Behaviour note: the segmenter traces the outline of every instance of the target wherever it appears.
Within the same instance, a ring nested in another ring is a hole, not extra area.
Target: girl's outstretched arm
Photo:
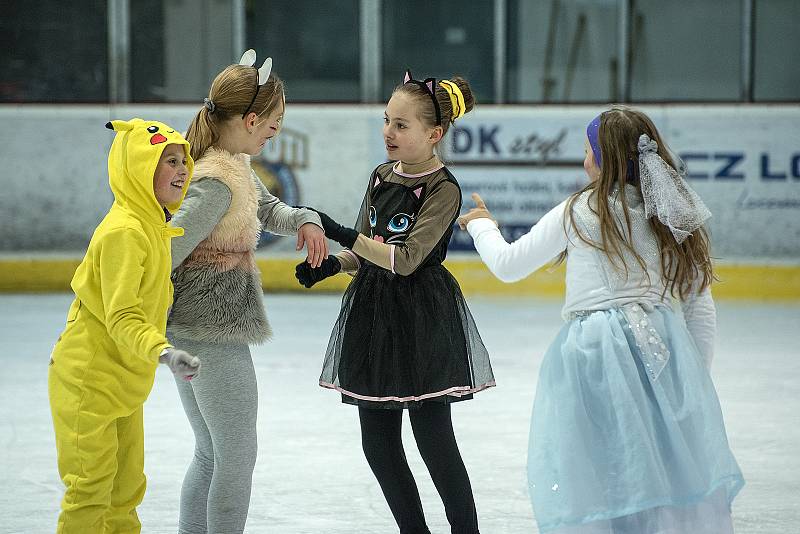
[[[513,243],[506,242],[482,199],[477,194],[472,194],[477,206],[459,219],[459,224],[467,230],[474,239],[476,249],[482,260],[496,277],[505,282],[514,282],[524,278],[552,260],[559,254],[566,249],[569,241],[564,224],[566,200],[554,208],[540,219],[528,232]]]
[[[433,185],[417,215],[415,224],[406,236],[404,241],[393,244],[381,242],[369,238],[366,234],[355,229],[343,226],[320,211],[320,216],[327,236],[353,252],[358,257],[363,258],[380,267],[405,277],[414,272],[430,253],[446,232],[450,229],[453,219],[457,213],[460,200],[460,191],[456,185],[446,181]]]
[[[263,227],[268,231],[277,235],[297,235],[297,241],[296,250],[300,250],[306,245],[308,262],[314,267],[319,267],[324,259],[328,256],[328,247],[319,217],[314,211],[306,208],[297,208],[287,205],[278,198],[270,193],[253,171],[251,175],[256,185],[259,195],[258,217]]]

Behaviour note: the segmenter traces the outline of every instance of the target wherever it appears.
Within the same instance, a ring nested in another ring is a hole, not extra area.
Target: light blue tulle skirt
[[[714,385],[683,322],[670,308],[660,307],[646,311],[637,304],[621,308],[587,313],[566,323],[549,349],[541,366],[531,425],[528,465],[529,490],[540,532],[564,534],[619,534],[716,533],[732,532],[730,504],[745,482],[728,444],[723,419]]]

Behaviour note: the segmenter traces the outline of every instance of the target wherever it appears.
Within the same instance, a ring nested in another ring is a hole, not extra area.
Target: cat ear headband
[[[261,67],[256,69],[257,71],[257,83],[255,92],[251,101],[244,113],[242,115],[243,120],[254,103],[261,87],[268,81],[272,67],[272,58],[269,57],[264,60]],[[239,61],[239,65],[248,66],[255,68],[256,58],[256,53],[253,49],[249,49],[244,52]]]
[[[437,126],[441,125],[441,112],[439,104],[435,95],[436,82],[435,78],[428,78],[423,81],[414,80],[410,70],[406,70],[404,75],[403,84],[412,83],[419,86],[428,94],[429,94],[433,102],[436,118],[436,124]]]
[[[462,91],[456,84],[449,80],[441,80],[438,84],[447,92],[451,103],[452,113],[450,121],[452,123],[466,113],[466,106],[464,97]],[[432,98],[436,115],[436,125],[441,125],[441,112],[439,104],[435,94],[436,81],[435,78],[428,78],[424,81],[415,80],[408,69],[404,76],[403,84],[409,83],[413,83],[424,89]]]

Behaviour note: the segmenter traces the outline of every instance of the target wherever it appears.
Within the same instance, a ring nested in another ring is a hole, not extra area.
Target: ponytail
[[[240,65],[230,65],[215,77],[203,106],[192,121],[185,136],[191,147],[190,154],[196,162],[208,149],[219,141],[221,125],[240,116],[249,109],[259,116],[272,110],[284,100],[283,81],[274,74],[270,74],[267,82],[262,86],[258,86],[258,71],[252,67]]]
[[[185,138],[190,144],[190,154],[193,160],[197,161],[206,151],[218,141],[219,136],[214,122],[209,115],[209,111],[207,107],[203,106],[192,121],[187,131]]]

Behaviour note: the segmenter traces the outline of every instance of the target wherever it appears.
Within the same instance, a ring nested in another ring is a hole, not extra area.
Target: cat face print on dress
[[[409,187],[402,184],[386,182],[376,175],[372,190],[369,212],[370,237],[377,241],[389,244],[403,244],[416,222],[418,213],[423,203],[425,194],[426,184]]]

